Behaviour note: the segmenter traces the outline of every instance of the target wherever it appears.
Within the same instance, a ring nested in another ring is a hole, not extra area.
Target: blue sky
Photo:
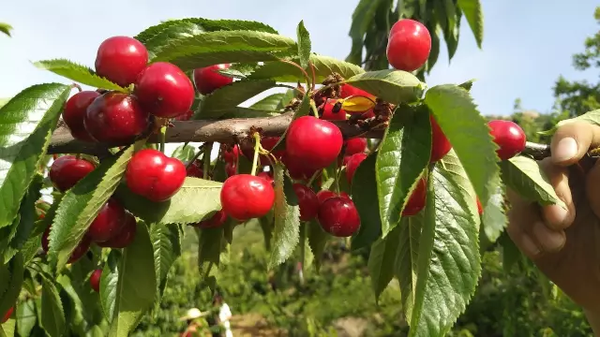
[[[8,2],[1,7],[0,20],[14,26],[13,38],[0,36],[0,97],[10,97],[26,87],[38,83],[65,80],[52,74],[35,68],[29,61],[65,57],[77,62],[92,66],[98,45],[106,38],[115,35],[134,35],[145,28],[167,19],[190,17],[244,19],[262,21],[272,26],[284,35],[295,37],[296,24],[302,19],[310,32],[315,52],[343,59],[350,50],[349,30],[352,12],[358,0],[306,0],[302,2],[285,0],[172,0],[167,2],[155,0],[130,0],[126,1],[104,0],[91,6],[73,0],[53,1],[20,0]],[[465,21],[458,52],[450,64],[444,47],[434,70],[427,80],[428,84],[458,83],[473,78],[478,79],[472,92],[483,114],[511,114],[514,99],[520,97],[525,108],[547,112],[552,108],[553,100],[551,87],[560,74],[570,79],[598,80],[598,72],[577,72],[571,66],[571,54],[582,51],[584,39],[600,29],[593,19],[593,12],[598,0],[574,0],[568,5],[560,1],[526,0],[513,0],[495,1],[483,0],[485,27],[483,49],[479,51]]]

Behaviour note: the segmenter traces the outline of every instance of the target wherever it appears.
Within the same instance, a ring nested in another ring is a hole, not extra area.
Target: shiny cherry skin
[[[93,138],[87,132],[84,125],[84,120],[87,109],[96,98],[101,95],[96,91],[82,91],[77,93],[67,100],[62,115],[64,121],[67,125],[72,136],[77,139],[83,141],[92,142]]]
[[[293,188],[298,199],[298,203],[300,210],[300,221],[308,221],[313,219],[317,216],[319,209],[319,201],[314,191],[305,185],[296,183],[297,184],[293,184]]]
[[[394,24],[391,29],[386,50],[386,55],[389,63],[396,69],[411,72],[420,68],[425,64],[429,57],[432,44],[431,35],[427,28],[420,22],[410,19],[401,19]]]
[[[0,323],[2,324],[8,321],[12,315],[14,310],[14,307],[12,307],[8,309],[8,310],[4,315],[1,322]]]
[[[139,41],[133,38],[125,36],[114,36],[103,41],[98,48],[95,64],[96,72],[99,76],[104,77],[113,82],[118,84],[124,88],[135,82],[137,77],[147,65],[149,56],[146,47]]]
[[[351,199],[347,193],[343,192],[341,192],[338,196],[335,192],[328,190],[320,190],[316,195],[319,202],[319,204],[323,204],[327,199],[334,197],[341,197],[346,199],[351,200]]]
[[[200,221],[197,225],[197,227],[202,229],[211,228],[216,228],[221,226],[225,223],[227,219],[227,215],[224,210],[220,210],[213,215],[209,218],[210,219]]]
[[[220,88],[230,84],[233,82],[233,78],[222,75],[217,71],[227,69],[230,67],[230,64],[217,64],[206,67],[195,69],[193,74],[194,80],[196,87],[201,94],[206,95],[211,93]]]
[[[75,156],[70,155],[66,155],[57,158],[52,164],[49,173],[49,178],[57,189],[62,192],[67,191],[83,178],[95,169],[94,164],[84,159],[79,159]]]
[[[477,198],[476,203],[477,203],[478,213],[480,215],[484,214],[483,213],[483,208],[479,198]]]
[[[496,152],[499,158],[502,160],[510,159],[525,149],[526,141],[526,135],[520,126],[512,121],[500,120],[493,120],[488,123],[491,130],[490,132],[495,142],[499,147]]]
[[[90,245],[91,245],[91,241],[87,235],[85,235],[77,246],[72,253],[67,263],[71,263],[75,262],[85,255],[89,249]],[[42,235],[41,240],[41,245],[43,250],[46,255],[49,250],[49,237],[51,226],[48,226]]]
[[[348,160],[348,161],[346,165],[346,177],[349,183],[351,184],[353,180],[353,177],[357,169],[362,162],[367,158],[367,154],[363,153],[359,153],[352,155]]]
[[[140,73],[137,79],[134,93],[143,109],[155,116],[163,118],[173,118],[188,113],[192,106],[195,96],[195,91],[192,82],[180,68],[173,64],[166,62],[157,62],[149,65]]]
[[[430,115],[431,128],[432,134],[432,148],[431,152],[430,163],[437,162],[442,158],[450,151],[452,147],[450,143],[443,132],[433,116]]]
[[[178,159],[168,157],[161,152],[153,149],[143,149],[134,154],[125,171],[126,183],[130,190],[134,193],[142,196],[153,202],[162,202],[167,200],[177,193],[182,186],[186,176],[186,169],[184,164]]]
[[[187,112],[176,117],[175,116],[175,120],[180,121],[187,121],[191,119],[194,114],[194,111],[190,109]]]
[[[110,239],[121,231],[123,227],[125,218],[125,210],[121,204],[115,198],[110,198],[102,207],[96,217],[90,225],[87,232],[87,236],[93,241],[98,242],[104,242]]]
[[[274,178],[271,172],[261,172],[257,174],[257,177],[260,177],[266,180],[274,186]]]
[[[242,221],[254,218],[258,218],[267,214],[273,206],[275,198],[275,193],[272,185],[265,179],[247,174],[238,174],[230,177],[225,181],[222,187],[220,197],[222,208],[226,214],[234,219]]]
[[[137,222],[135,216],[128,212],[125,212],[123,223],[119,232],[113,235],[111,238],[104,242],[96,242],[97,245],[101,247],[107,247],[115,249],[119,249],[128,247],[134,240],[136,236],[137,230]]]
[[[148,113],[144,111],[135,97],[119,92],[108,92],[96,98],[88,108],[84,120],[85,129],[93,139],[99,142],[111,143],[112,142],[127,142],[132,140],[143,132],[149,125],[149,117]]]
[[[341,89],[340,98],[346,98],[352,96],[374,97],[375,96],[363,90],[348,84],[343,84],[342,86],[341,84]]]
[[[427,189],[426,179],[421,178],[412,194],[411,194],[407,203],[402,213],[402,216],[411,216],[416,214],[420,212],[424,208],[426,203]]]
[[[321,118],[325,120],[346,120],[347,118],[346,112],[342,109],[340,109],[336,112],[334,112],[334,109],[336,101],[336,100],[331,99],[333,100],[328,100],[324,104]]]
[[[196,159],[192,164],[186,167],[186,176],[190,177],[203,178],[203,162],[200,160]]]
[[[97,293],[99,293],[100,289],[100,281],[102,273],[102,269],[97,269],[92,272],[92,273],[89,280],[91,288]]]
[[[365,138],[352,138],[345,141],[345,148],[344,153],[346,156],[350,156],[357,153],[362,153],[366,151],[367,145],[367,139]]]
[[[298,161],[303,163],[307,167],[317,170],[327,167],[334,162],[340,153],[343,143],[343,138],[341,133],[337,126],[327,120],[318,119],[312,116],[303,116],[293,121],[289,127],[286,138],[286,154]]]
[[[285,151],[281,159],[284,164],[288,170],[290,175],[293,179],[300,180],[307,180],[311,178],[319,169],[314,169],[306,166],[303,162],[291,156]]]
[[[328,233],[337,237],[348,237],[353,235],[357,231],[360,226],[360,217],[354,203],[349,199],[342,197],[333,197],[326,200],[320,205],[318,213],[318,220],[323,229]]]
[[[235,164],[236,163],[232,163],[228,162],[225,165],[225,171],[227,176],[229,177],[233,176],[237,174],[237,168]]]

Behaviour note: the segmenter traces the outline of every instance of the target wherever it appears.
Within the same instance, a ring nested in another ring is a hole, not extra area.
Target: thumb
[[[583,158],[590,149],[600,146],[600,127],[596,125],[586,122],[572,122],[558,128],[553,137],[551,143],[551,157],[553,163],[562,166],[569,166],[576,163]]]

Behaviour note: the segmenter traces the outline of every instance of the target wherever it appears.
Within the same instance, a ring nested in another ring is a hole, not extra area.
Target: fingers
[[[552,162],[557,165],[564,166],[569,166],[578,162],[586,153],[590,149],[600,145],[600,127],[586,122],[573,122],[559,127],[552,139],[551,144]]]
[[[541,207],[541,213],[546,225],[551,229],[558,230],[566,229],[568,227],[573,223],[576,214],[576,210],[571,189],[569,185],[569,173],[568,168],[554,165],[549,157],[540,162],[540,165],[546,174],[549,182],[551,184],[560,200],[564,201],[564,205],[553,205]]]

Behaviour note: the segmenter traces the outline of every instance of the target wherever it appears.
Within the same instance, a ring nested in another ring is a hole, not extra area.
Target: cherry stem
[[[83,91],[80,85],[76,83],[73,83],[71,86],[74,88],[78,89],[78,92],[82,92]]]
[[[255,140],[254,154],[252,167],[251,171],[251,175],[255,176],[258,167],[259,153],[261,145],[261,138],[259,132],[254,132],[253,136]]]
[[[160,129],[160,140],[159,149],[163,154],[165,151],[166,133],[167,128],[166,126],[162,126]]]
[[[312,83],[311,90],[314,91],[316,86],[316,73],[314,65],[312,62],[309,62],[309,64],[312,74]]]
[[[210,169],[211,160],[210,158],[212,151],[213,147],[213,143],[211,142],[209,143],[205,143],[203,149],[203,179],[208,179],[208,172]]]
[[[292,61],[281,59],[280,61],[294,66],[300,70],[303,74],[305,78],[307,84],[310,85],[311,82],[310,77],[306,71],[306,70],[296,63]]]
[[[318,110],[314,101],[314,100],[311,99],[310,102],[311,109],[315,118],[319,119],[319,117]]]

